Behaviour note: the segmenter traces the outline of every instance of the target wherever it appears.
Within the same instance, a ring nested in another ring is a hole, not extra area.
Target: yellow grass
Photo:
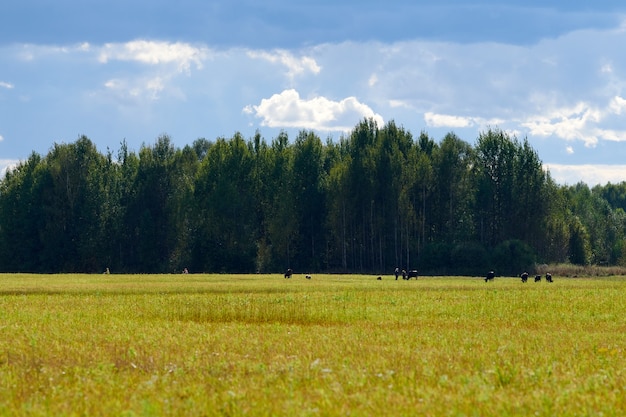
[[[386,275],[381,282],[370,276],[314,275],[311,281],[297,274],[289,281],[277,275],[0,275],[0,416],[158,416],[187,415],[321,416],[336,415],[367,416],[390,415],[473,416],[533,415],[544,416],[625,415],[626,402],[626,279],[556,279],[552,284],[500,278],[488,284],[477,278],[425,277],[415,281],[397,281]]]

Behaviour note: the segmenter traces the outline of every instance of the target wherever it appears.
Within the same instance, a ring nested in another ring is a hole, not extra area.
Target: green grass
[[[511,416],[527,415],[550,416],[625,415],[626,406],[626,278],[559,279],[551,284],[500,278],[489,284],[478,278],[426,277],[410,281],[365,276],[315,275],[311,281],[297,274],[289,281],[278,275],[0,275],[0,416],[47,416],[274,415],[303,416],[354,415]]]

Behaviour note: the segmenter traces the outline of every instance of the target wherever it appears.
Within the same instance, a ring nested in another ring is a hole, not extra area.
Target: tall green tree
[[[433,210],[433,224],[435,239],[454,244],[475,239],[474,216],[472,210],[475,192],[472,187],[471,178],[471,168],[473,161],[473,150],[470,144],[463,141],[453,133],[449,133],[442,140],[433,157],[434,180],[435,188],[433,195],[437,209]]]
[[[42,158],[39,154],[32,152],[28,159],[22,162],[15,168],[8,170],[4,178],[0,183],[0,270],[10,272],[44,272],[48,270],[38,261],[42,248],[40,232],[44,226],[43,221],[43,207],[41,197],[44,185],[45,169]]]
[[[168,135],[161,135],[153,146],[143,145],[139,152],[139,159],[132,198],[128,205],[128,225],[135,248],[135,257],[129,260],[129,265],[132,270],[143,272],[175,271],[179,266],[171,257],[177,242],[180,223],[176,221],[176,210],[179,198],[187,192],[178,180],[176,157],[177,152]]]
[[[480,134],[476,145],[475,160],[473,168],[476,191],[476,225],[480,241],[488,246],[493,247],[510,237],[508,234],[511,224],[514,201],[513,187],[515,175],[514,168],[514,159],[516,152],[516,144],[508,134],[498,129],[488,131]]]
[[[219,139],[209,150],[199,170],[195,185],[194,197],[197,206],[196,215],[196,225],[194,240],[193,266],[195,270],[225,272],[254,272],[256,265],[255,259],[258,236],[258,228],[255,222],[256,204],[252,176],[254,161],[250,147],[238,132],[231,140]]]
[[[42,190],[43,226],[40,232],[42,247],[40,254],[41,262],[51,270],[71,272],[98,271],[103,268],[102,250],[103,230],[100,221],[107,196],[103,186],[103,175],[108,160],[98,152],[94,144],[87,137],[82,136],[74,144],[56,144],[45,159],[46,173],[44,179],[45,185]]]
[[[295,140],[292,176],[293,194],[293,209],[296,214],[299,230],[298,234],[299,238],[298,262],[295,267],[316,270],[322,269],[324,261],[326,200],[326,181],[327,174],[324,169],[324,159],[323,145],[319,137],[312,132],[301,131]]]

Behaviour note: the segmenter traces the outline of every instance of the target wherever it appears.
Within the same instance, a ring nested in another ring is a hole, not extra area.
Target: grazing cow
[[[293,274],[293,270],[290,268],[288,269],[287,269],[284,275],[284,278],[291,278]]]
[[[394,272],[395,276],[395,278],[397,281],[400,274],[400,271],[398,267],[396,267]]]
[[[402,276],[405,281],[407,278],[407,274],[406,270],[403,269],[402,272]]]
[[[418,271],[416,270],[409,270],[407,274],[407,278],[405,279],[410,280],[412,278],[418,279]]]
[[[382,280],[382,278],[383,277],[379,276],[378,275],[377,280]]]
[[[546,273],[546,281],[550,283],[554,282],[553,281],[551,273],[547,272],[549,273]]]
[[[540,282],[541,280],[541,275],[536,275],[534,281],[536,282]]]
[[[494,271],[489,271],[486,276],[484,280],[486,281],[484,282],[493,281],[495,277],[495,275]]]
[[[304,277],[307,279],[311,279],[312,278],[310,274],[309,276],[308,274]]]
[[[528,279],[529,274],[526,272],[525,272],[521,274],[521,279],[523,283],[526,283]]]

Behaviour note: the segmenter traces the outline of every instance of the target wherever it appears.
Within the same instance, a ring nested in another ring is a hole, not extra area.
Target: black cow
[[[307,279],[311,279],[312,278],[311,275],[308,274],[304,277]]]
[[[409,280],[412,278],[418,279],[418,271],[416,270],[409,270],[407,274],[406,279]]]
[[[551,273],[546,273],[546,281],[550,283],[554,282],[553,281]]]
[[[529,274],[526,272],[525,272],[521,274],[521,279],[523,283],[526,283],[528,279]]]
[[[486,281],[484,282],[493,281],[495,277],[495,275],[494,271],[489,271],[486,276],[484,280]]]
[[[536,275],[534,281],[536,282],[540,282],[541,280],[541,275]]]
[[[284,275],[284,278],[291,278],[293,274],[293,270],[290,268],[288,269],[287,269]]]
[[[400,275],[400,273],[399,268],[396,267],[394,272],[395,276],[396,281],[397,280],[399,275]]]

